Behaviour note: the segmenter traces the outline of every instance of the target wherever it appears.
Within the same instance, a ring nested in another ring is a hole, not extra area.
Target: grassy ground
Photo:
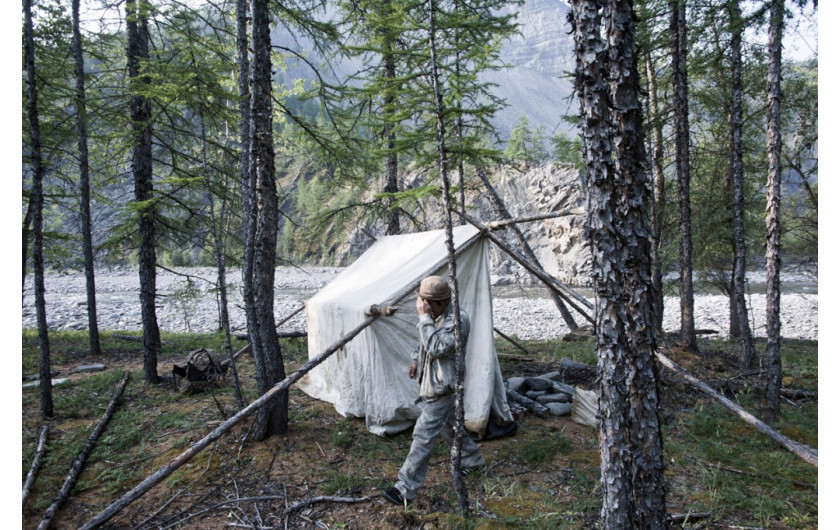
[[[247,434],[252,420],[246,420],[107,523],[112,528],[215,528],[243,526],[259,528],[587,528],[596,526],[601,505],[597,432],[565,417],[541,419],[527,413],[519,418],[516,436],[479,443],[490,467],[486,475],[470,476],[467,482],[475,513],[468,521],[459,516],[448,470],[448,449],[438,444],[429,476],[418,500],[406,509],[390,505],[377,496],[381,488],[391,485],[410,445],[410,432],[384,438],[367,433],[363,421],[341,418],[332,407],[293,389],[290,394],[290,433],[261,442],[251,442]],[[103,335],[104,359],[92,359],[86,354],[87,338],[82,333],[55,333],[50,335],[53,369],[63,378],[76,366],[101,361],[109,367],[103,372],[70,375],[70,383],[54,388],[56,418],[45,422],[39,416],[38,388],[23,391],[22,426],[22,483],[33,459],[41,424],[51,427],[45,462],[23,511],[22,528],[34,528],[62,484],[71,463],[105,409],[125,369],[132,375],[117,411],[96,446],[70,498],[55,519],[54,528],[78,527],[198,440],[236,410],[231,382],[210,392],[189,395],[173,390],[171,378],[156,386],[143,382],[141,344],[107,333]],[[713,401],[679,381],[673,374],[662,372],[661,392],[669,513],[700,515],[674,524],[674,528],[817,528],[817,470],[768,439]],[[741,373],[737,367],[737,344],[704,340],[699,356],[666,348],[671,358],[751,411],[758,411],[760,373]],[[581,342],[521,342],[529,352],[527,356],[506,342],[497,343],[504,376],[534,375],[554,370],[562,356],[595,363],[592,339]],[[787,340],[783,344],[784,387],[812,391],[817,389],[817,343]],[[817,447],[817,399],[784,400],[782,420],[772,426],[796,441]],[[164,350],[159,361],[159,374],[168,376],[171,365],[201,347],[223,352],[220,335],[164,335]],[[37,338],[32,331],[23,331],[23,374],[37,373]],[[306,360],[305,340],[283,342],[288,372]],[[247,400],[256,399],[252,360],[244,355],[237,364]],[[289,508],[317,496],[370,499],[359,502],[322,502],[286,512]]]

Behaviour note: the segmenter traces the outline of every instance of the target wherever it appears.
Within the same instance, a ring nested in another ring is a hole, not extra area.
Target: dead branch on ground
[[[24,483],[22,494],[22,505],[25,505],[28,497],[29,491],[34,483],[41,465],[42,459],[46,449],[46,443],[48,431],[49,429],[47,425],[43,425],[41,430],[37,447],[36,452]]]
[[[49,527],[58,509],[70,493],[77,480],[82,469],[96,442],[104,430],[115,410],[119,400],[127,384],[130,372],[126,371],[116,389],[106,411],[91,433],[86,443],[72,464],[70,471],[56,497],[46,511],[38,526],[38,530],[44,530]]]
[[[352,497],[317,496],[290,506],[284,510],[284,515],[288,515],[296,511],[321,502],[348,503],[357,503],[370,501],[378,497],[378,495],[372,495],[370,496],[356,498]]]
[[[818,451],[811,447],[794,441],[779,433],[735,403],[717,392],[711,387],[688,373],[662,353],[657,351],[656,358],[662,365],[679,375],[689,383],[720,402],[727,408],[756,429],[815,467],[818,467]]]

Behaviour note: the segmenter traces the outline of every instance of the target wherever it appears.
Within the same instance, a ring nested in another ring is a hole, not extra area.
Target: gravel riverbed
[[[171,272],[162,270],[158,272],[157,287],[159,298],[157,317],[161,330],[176,332],[210,332],[217,328],[219,311],[214,283],[215,270],[211,268],[191,268]],[[507,335],[527,340],[540,340],[561,337],[569,331],[551,300],[541,294],[542,290],[531,288],[519,291],[505,288],[494,299],[494,320],[496,329]],[[141,329],[138,274],[135,269],[98,270],[96,277],[97,311],[101,330],[132,331]],[[48,327],[53,330],[83,330],[88,326],[84,274],[80,272],[47,274],[45,280]],[[327,267],[282,267],[277,269],[275,285],[275,316],[278,322],[299,308],[303,302],[338,275],[344,269]],[[818,293],[806,291],[781,295],[782,335],[786,338],[818,340]],[[695,294],[695,320],[697,329],[714,330],[722,336],[727,336],[729,316],[728,301],[723,295]],[[233,333],[244,333],[246,324],[240,291],[241,276],[239,269],[228,272],[230,319]],[[763,292],[748,297],[752,327],[757,336],[765,336],[765,297]],[[33,293],[29,276],[22,307],[22,325],[23,329],[36,327]],[[679,298],[667,297],[664,326],[666,332],[678,331],[680,324]],[[307,327],[302,311],[282,326],[280,331],[303,331]],[[802,281],[795,275],[782,275],[783,286]]]

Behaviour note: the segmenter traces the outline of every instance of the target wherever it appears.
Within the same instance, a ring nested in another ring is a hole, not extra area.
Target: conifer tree
[[[84,258],[84,265],[86,284],[89,341],[91,354],[97,356],[101,355],[96,305],[95,269],[94,252],[92,237],[90,201],[90,186],[88,144],[88,124],[85,82],[84,62],[80,29],[79,24],[79,0],[72,0],[73,40],[76,86],[76,95],[75,102],[78,133],[79,167],[81,226],[81,233]]]
[[[148,69],[149,51],[149,33],[148,28],[149,6],[146,0],[126,0],[127,56],[130,83],[130,107],[133,138],[132,173],[133,173],[139,237],[140,299],[143,330],[144,358],[144,371],[147,382],[156,383],[160,380],[157,371],[157,357],[161,350],[161,341],[156,312],[156,277],[157,257],[155,233],[156,208],[155,204],[152,165],[152,125],[151,104],[146,95],[150,81]]]
[[[43,232],[43,184],[45,171],[42,158],[35,57],[31,0],[23,0],[24,18],[24,60],[26,72],[27,96],[27,109],[29,125],[30,152],[29,156],[33,174],[31,194],[33,249],[34,288],[38,331],[40,388],[41,402],[41,415],[45,418],[53,418],[52,380],[49,336],[47,323],[44,279]],[[24,253],[24,267],[26,262]]]

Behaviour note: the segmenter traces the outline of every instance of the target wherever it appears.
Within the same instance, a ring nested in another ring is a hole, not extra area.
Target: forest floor
[[[368,433],[363,420],[342,418],[332,407],[293,389],[289,397],[289,433],[260,442],[250,441],[251,418],[244,421],[104,524],[108,528],[579,528],[595,528],[601,506],[598,432],[564,417],[539,418],[527,412],[519,416],[516,436],[479,442],[489,470],[467,478],[472,512],[468,520],[460,514],[449,471],[448,449],[439,441],[427,479],[418,499],[406,508],[390,505],[380,495],[381,489],[392,485],[411,441],[410,431],[383,438]],[[112,333],[103,334],[104,357],[87,356],[86,334],[65,331],[51,336],[52,369],[70,382],[54,388],[55,418],[46,422],[39,415],[38,388],[22,391],[22,483],[33,459],[42,424],[50,427],[45,461],[22,512],[22,529],[35,528],[59,489],[75,457],[108,404],[124,371],[130,371],[130,381],[115,413],[93,451],[71,495],[56,515],[52,528],[77,528],[211,431],[236,410],[230,374],[224,387],[191,395],[174,390],[169,367],[200,346],[221,351],[219,335],[166,335],[158,369],[164,380],[159,386],[144,383],[141,345]],[[790,453],[663,368],[659,382],[668,508],[675,528],[818,528],[817,469]],[[782,419],[772,427],[800,443],[817,447],[817,342],[785,340],[783,344],[784,387],[810,392],[806,398],[784,400]],[[696,355],[663,344],[664,354],[756,415],[761,371],[742,372],[738,367],[737,344],[706,339]],[[503,376],[540,375],[555,370],[562,356],[594,363],[594,341],[527,341],[528,356],[502,342],[497,344]],[[31,331],[23,331],[23,374],[37,372],[37,335]],[[306,359],[305,339],[283,341],[288,374]],[[248,402],[256,398],[252,359],[245,354],[236,363]],[[107,364],[105,372],[69,374],[74,367],[95,363]],[[594,379],[569,382],[590,389]]]

